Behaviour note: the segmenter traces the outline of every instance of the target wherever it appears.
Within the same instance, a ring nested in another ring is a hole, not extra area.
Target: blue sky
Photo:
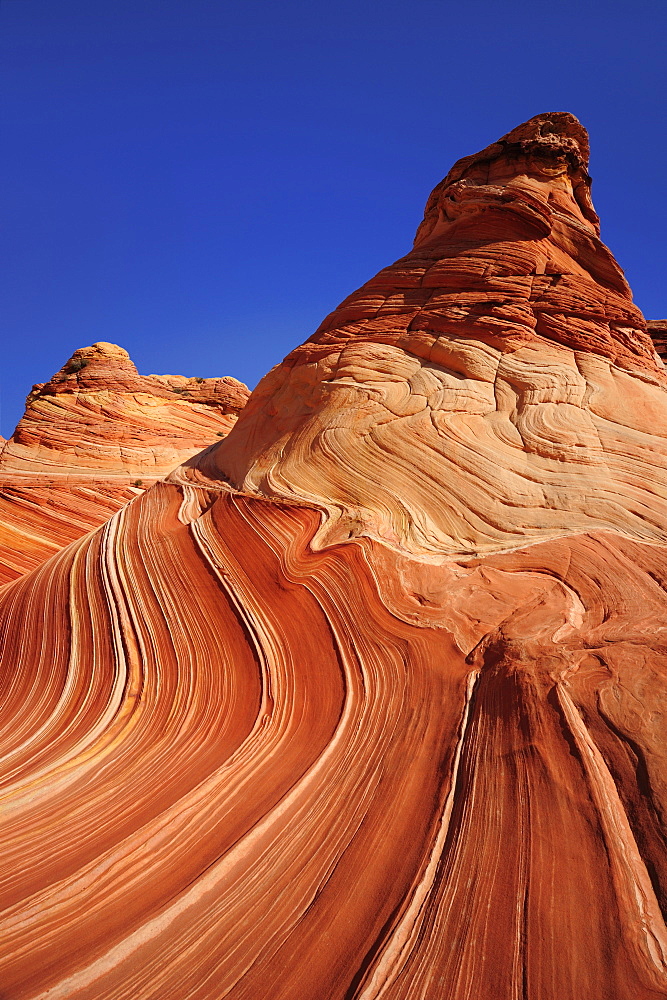
[[[338,302],[380,268],[408,251],[428,193],[458,157],[474,152],[535,113],[561,109],[575,113],[591,132],[594,202],[603,222],[603,237],[624,267],[638,303],[650,319],[667,316],[665,168],[667,5],[663,2],[499,2],[298,0],[0,0],[0,53],[2,96],[3,305],[2,434],[10,435],[32,383],[47,380],[78,347],[106,339],[127,348],[142,373],[232,374],[251,384],[309,334]]]

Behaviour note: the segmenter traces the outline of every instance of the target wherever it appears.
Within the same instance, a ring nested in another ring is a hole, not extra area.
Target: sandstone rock
[[[353,293],[322,325],[318,332],[262,380],[233,435],[211,457],[206,469],[220,471],[239,488],[288,498],[307,496],[327,511],[318,539],[342,540],[362,532],[423,552],[474,553],[579,530],[619,529],[645,541],[663,539],[667,463],[660,430],[667,377],[619,267],[599,238],[597,217],[590,204],[586,133],[571,115],[552,115],[523,125],[483,152],[459,162],[429,198],[413,251]]]
[[[26,412],[0,454],[0,476],[8,469],[15,476],[22,473],[74,478],[103,476],[125,485],[139,476],[154,481],[209,444],[218,435],[228,434],[249,394],[246,386],[232,378],[200,379],[177,376],[140,376],[126,351],[112,344],[100,343],[78,350],[47,384],[34,386],[27,400]]]
[[[654,320],[647,322],[648,331],[651,337],[656,351],[664,364],[667,360],[667,320]]]
[[[101,525],[129,500],[143,491],[142,481],[138,479],[136,487],[110,485],[103,480],[69,481],[63,484],[36,476],[22,477],[18,484],[12,483],[8,476],[0,485],[0,585],[12,580],[33,569],[66,545]]]
[[[230,430],[249,395],[247,387],[233,378],[186,378],[182,376],[140,376],[126,351],[112,344],[98,343],[78,350],[48,383],[35,385],[27,400],[26,410],[13,435],[0,450],[0,584],[28,571],[67,544],[103,523],[126,501]]]
[[[587,135],[571,114],[540,114],[476,156],[461,161],[432,195],[413,251],[346,300],[310,339],[262,381],[230,434],[128,504],[105,525],[4,590],[1,609],[6,664],[1,702],[3,765],[2,991],[7,998],[131,1000],[326,1000],[647,1000],[667,996],[666,710],[667,696],[667,375],[616,263],[600,241],[588,193]]]

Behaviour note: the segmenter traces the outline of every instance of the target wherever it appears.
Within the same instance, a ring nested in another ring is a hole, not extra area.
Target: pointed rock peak
[[[667,471],[662,464],[651,481],[626,456],[667,421],[667,375],[621,270],[597,234],[588,204],[587,134],[571,114],[550,114],[531,119],[482,152],[459,162],[432,195],[416,248],[377,274],[344,300],[306,343],[296,349],[258,385],[230,436],[201,460],[199,470],[247,492],[320,504],[329,518],[316,544],[333,544],[366,534],[415,551],[468,553],[573,529],[573,525],[617,526],[639,538],[664,538]],[[624,484],[647,480],[640,506]]]
[[[591,178],[588,174],[589,144],[587,131],[574,116],[566,112],[552,112],[538,115],[518,126],[480,152],[460,159],[430,195],[415,241],[416,246],[441,235],[442,231],[463,218],[496,208],[508,209],[533,227],[535,236],[547,236],[552,229],[554,212],[575,219],[599,235],[599,219],[593,207],[590,195]]]
[[[587,170],[590,150],[588,133],[575,116],[566,112],[552,112],[537,115],[512,130],[481,152],[458,161],[450,173],[454,174],[463,164],[466,170],[470,161],[494,160],[500,155],[517,158],[525,157],[550,162],[557,165],[566,164],[570,171]]]

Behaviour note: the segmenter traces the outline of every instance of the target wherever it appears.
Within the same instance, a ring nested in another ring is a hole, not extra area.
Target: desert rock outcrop
[[[663,362],[667,361],[667,320],[649,320],[647,324],[648,331],[652,339],[656,351]]]
[[[27,400],[25,412],[14,433],[0,450],[0,584],[33,568],[64,545],[105,522],[124,502],[229,431],[250,394],[246,386],[232,378],[188,378],[181,376],[141,376],[125,350],[113,344],[99,343],[78,350],[48,383],[34,386]]]
[[[34,386],[27,400],[25,413],[0,455],[0,472],[63,476],[79,479],[88,476],[98,479],[101,475],[124,483],[144,474],[147,480],[161,478],[183,461],[209,445],[217,432],[228,433],[249,396],[246,386],[231,377],[206,379],[177,376],[141,376],[125,350],[115,345],[101,342],[78,350],[47,384]]]
[[[125,506],[100,530],[63,551],[3,591],[2,787],[1,990],[7,1000],[490,1000],[649,1000],[667,996],[667,643],[667,375],[618,265],[602,242],[589,196],[587,133],[572,115],[540,115],[456,166],[431,196],[413,251],[353,294],[258,386],[230,434]]]

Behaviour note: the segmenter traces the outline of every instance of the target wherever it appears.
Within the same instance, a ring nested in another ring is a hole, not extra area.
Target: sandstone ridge
[[[0,584],[30,570],[65,545],[106,521],[121,505],[186,459],[227,433],[250,394],[246,386],[232,378],[190,378],[168,375],[141,376],[124,348],[101,342],[78,349],[48,383],[35,385],[26,400],[26,410],[11,438],[2,444],[0,455]]]
[[[211,443],[217,432],[226,435],[249,396],[248,388],[234,378],[187,378],[183,376],[141,376],[124,348],[104,342],[78,349],[48,383],[35,385],[27,400],[26,412],[0,454],[0,475],[5,472],[75,477],[89,476],[129,480],[143,475],[151,479],[161,478],[182,461]]]

